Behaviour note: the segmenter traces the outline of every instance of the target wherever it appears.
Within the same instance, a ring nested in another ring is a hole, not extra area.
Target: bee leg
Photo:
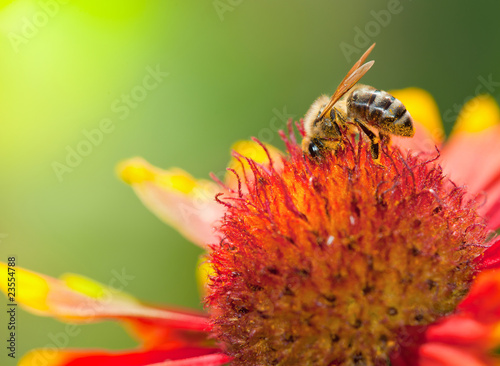
[[[366,126],[366,124],[357,119],[355,119],[355,121],[361,129],[367,136],[370,140],[370,149],[372,157],[374,161],[377,165],[383,166],[380,162],[380,141],[379,137]]]

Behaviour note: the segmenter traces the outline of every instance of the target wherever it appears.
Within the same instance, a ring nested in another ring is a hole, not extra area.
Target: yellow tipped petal
[[[35,365],[54,366],[62,366],[67,364],[70,360],[67,356],[67,352],[61,351],[51,348],[46,348],[42,349],[35,349],[30,351],[21,358],[17,366],[31,366]]]
[[[500,122],[500,110],[494,98],[488,95],[481,95],[472,99],[466,103],[460,112],[452,133],[464,132],[471,133],[479,132],[496,125]]]
[[[214,196],[222,190],[216,183],[206,180],[198,180],[179,168],[164,170],[153,166],[141,158],[133,158],[119,164],[117,168],[118,174],[122,180],[131,185],[143,203],[164,222],[174,227],[188,239],[203,247],[208,244],[218,241],[213,229],[215,222],[221,218],[223,213],[222,206],[216,203]]]
[[[155,167],[150,164],[142,158],[133,158],[119,164],[117,169],[119,177],[126,183],[131,185],[136,184],[140,184],[146,182],[153,182],[183,193],[191,193],[197,185],[197,181],[189,174],[181,169],[175,168],[168,170],[162,170]]]
[[[439,144],[443,141],[445,136],[443,127],[438,107],[432,95],[423,89],[413,87],[399,90],[392,90],[391,93],[394,97],[400,100],[405,106],[414,120],[419,122],[422,126],[426,128],[429,133],[436,143]]]
[[[73,275],[67,275],[66,281],[59,280],[16,267],[16,281],[15,302],[36,313],[63,317],[68,316],[73,316],[73,310],[77,313],[80,309],[82,302],[91,295],[95,298],[98,291],[98,284],[84,278]],[[0,262],[0,269],[1,273],[7,273],[7,268],[5,264]],[[1,289],[10,297],[4,281],[1,284]]]
[[[25,305],[36,311],[47,311],[49,307],[47,303],[47,298],[49,291],[49,286],[45,278],[37,274],[22,269],[18,267],[15,267],[16,290],[14,294],[15,302]],[[0,263],[1,278],[0,285],[1,290],[7,295],[9,294],[7,283],[7,265]]]
[[[15,302],[22,306],[27,310],[40,315],[50,316],[73,323],[90,322],[113,319],[126,322],[137,326],[144,325],[144,321],[151,322],[150,326],[135,334],[141,339],[168,338],[171,332],[166,335],[162,332],[169,329],[186,329],[200,331],[205,331],[208,325],[206,317],[201,315],[181,313],[160,308],[152,307],[142,304],[131,296],[114,287],[120,288],[135,278],[124,271],[114,273],[114,277],[109,282],[109,287],[81,276],[70,274],[64,276],[64,280],[57,279],[32,272],[16,267],[16,291]],[[1,284],[0,288],[8,294],[6,282],[7,267],[5,263],[0,262]],[[26,357],[31,361],[37,354]],[[54,358],[54,365],[58,364],[59,360]]]

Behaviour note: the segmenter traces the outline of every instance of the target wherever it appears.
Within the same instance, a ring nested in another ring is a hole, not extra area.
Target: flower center
[[[213,248],[209,259],[215,270],[207,298],[216,337],[237,365],[364,365],[383,364],[397,348],[401,333],[410,326],[424,326],[453,311],[468,290],[474,271],[472,261],[484,251],[488,231],[475,209],[475,202],[464,198],[465,192],[444,176],[439,165],[422,157],[405,156],[396,148],[382,148],[383,168],[373,163],[365,142],[346,142],[347,147],[336,154],[326,153],[322,159],[316,160],[304,155],[293,139],[287,142],[289,155],[278,172],[273,167],[257,165],[248,159],[251,169],[243,178],[249,191],[220,198],[228,209],[219,230],[223,240]]]

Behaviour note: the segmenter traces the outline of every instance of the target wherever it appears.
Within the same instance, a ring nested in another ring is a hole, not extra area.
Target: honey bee
[[[414,131],[412,118],[401,101],[395,98],[387,92],[365,85],[355,85],[372,66],[374,61],[363,63],[374,47],[375,42],[353,66],[341,82],[331,98],[324,95],[320,97],[312,104],[304,118],[305,137],[302,142],[302,150],[314,157],[319,156],[323,150],[328,149],[335,151],[342,147],[342,134],[348,132],[355,133],[353,126],[357,126],[369,138],[371,155],[376,163],[380,165],[380,142],[388,143],[391,135],[413,137]],[[378,130],[378,135],[373,130]]]

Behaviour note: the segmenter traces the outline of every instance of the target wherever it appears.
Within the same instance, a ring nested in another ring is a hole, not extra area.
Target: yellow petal
[[[47,303],[47,299],[49,291],[49,285],[44,277],[32,272],[24,270],[18,267],[14,267],[15,273],[15,291],[13,292],[8,290],[8,274],[7,265],[0,262],[0,271],[1,275],[0,280],[0,289],[10,298],[10,294],[14,293],[13,300],[8,300],[10,301],[26,305],[32,308],[33,310],[42,312],[47,311],[49,307]]]
[[[438,107],[431,94],[424,90],[419,88],[413,87],[399,90],[392,90],[391,93],[394,97],[400,100],[405,106],[414,120],[419,122],[429,133],[434,140],[435,144],[439,145],[444,139],[445,135]]]
[[[251,159],[259,164],[269,164],[269,158],[265,150],[257,142],[253,141],[243,140],[235,143],[230,149],[243,156]],[[281,158],[283,155],[280,150],[269,144],[264,144],[264,145],[272,159],[275,169],[279,169],[282,165]],[[243,163],[244,169],[248,172],[250,167],[245,159],[240,159],[241,162],[233,156],[227,166],[237,172],[240,177],[243,177],[243,168],[241,163]],[[237,180],[234,176],[234,174],[227,172],[225,181],[231,188],[235,188]]]
[[[268,162],[268,157],[266,153],[262,147],[257,143],[253,141],[243,140],[244,141],[239,141],[234,144],[231,149],[244,156],[250,158],[256,162],[260,164]],[[271,154],[279,154],[279,150],[270,145],[264,144]],[[233,159],[232,163],[235,163]]]
[[[215,202],[215,195],[224,190],[213,182],[206,180],[197,180],[186,172],[178,168],[163,170],[153,166],[141,158],[133,158],[119,164],[117,170],[122,180],[131,185],[143,203],[164,222],[174,227],[188,239],[203,247],[219,241],[214,229],[215,224],[223,215],[223,206]]]
[[[463,132],[472,133],[479,132],[496,125],[500,122],[500,110],[494,98],[488,95],[480,95],[468,101],[464,106],[460,112],[452,133],[458,133]]]
[[[197,280],[200,293],[203,298],[206,294],[206,289],[209,282],[209,277],[215,275],[215,272],[211,263],[208,262],[206,257],[201,257],[198,262],[196,273]]]

